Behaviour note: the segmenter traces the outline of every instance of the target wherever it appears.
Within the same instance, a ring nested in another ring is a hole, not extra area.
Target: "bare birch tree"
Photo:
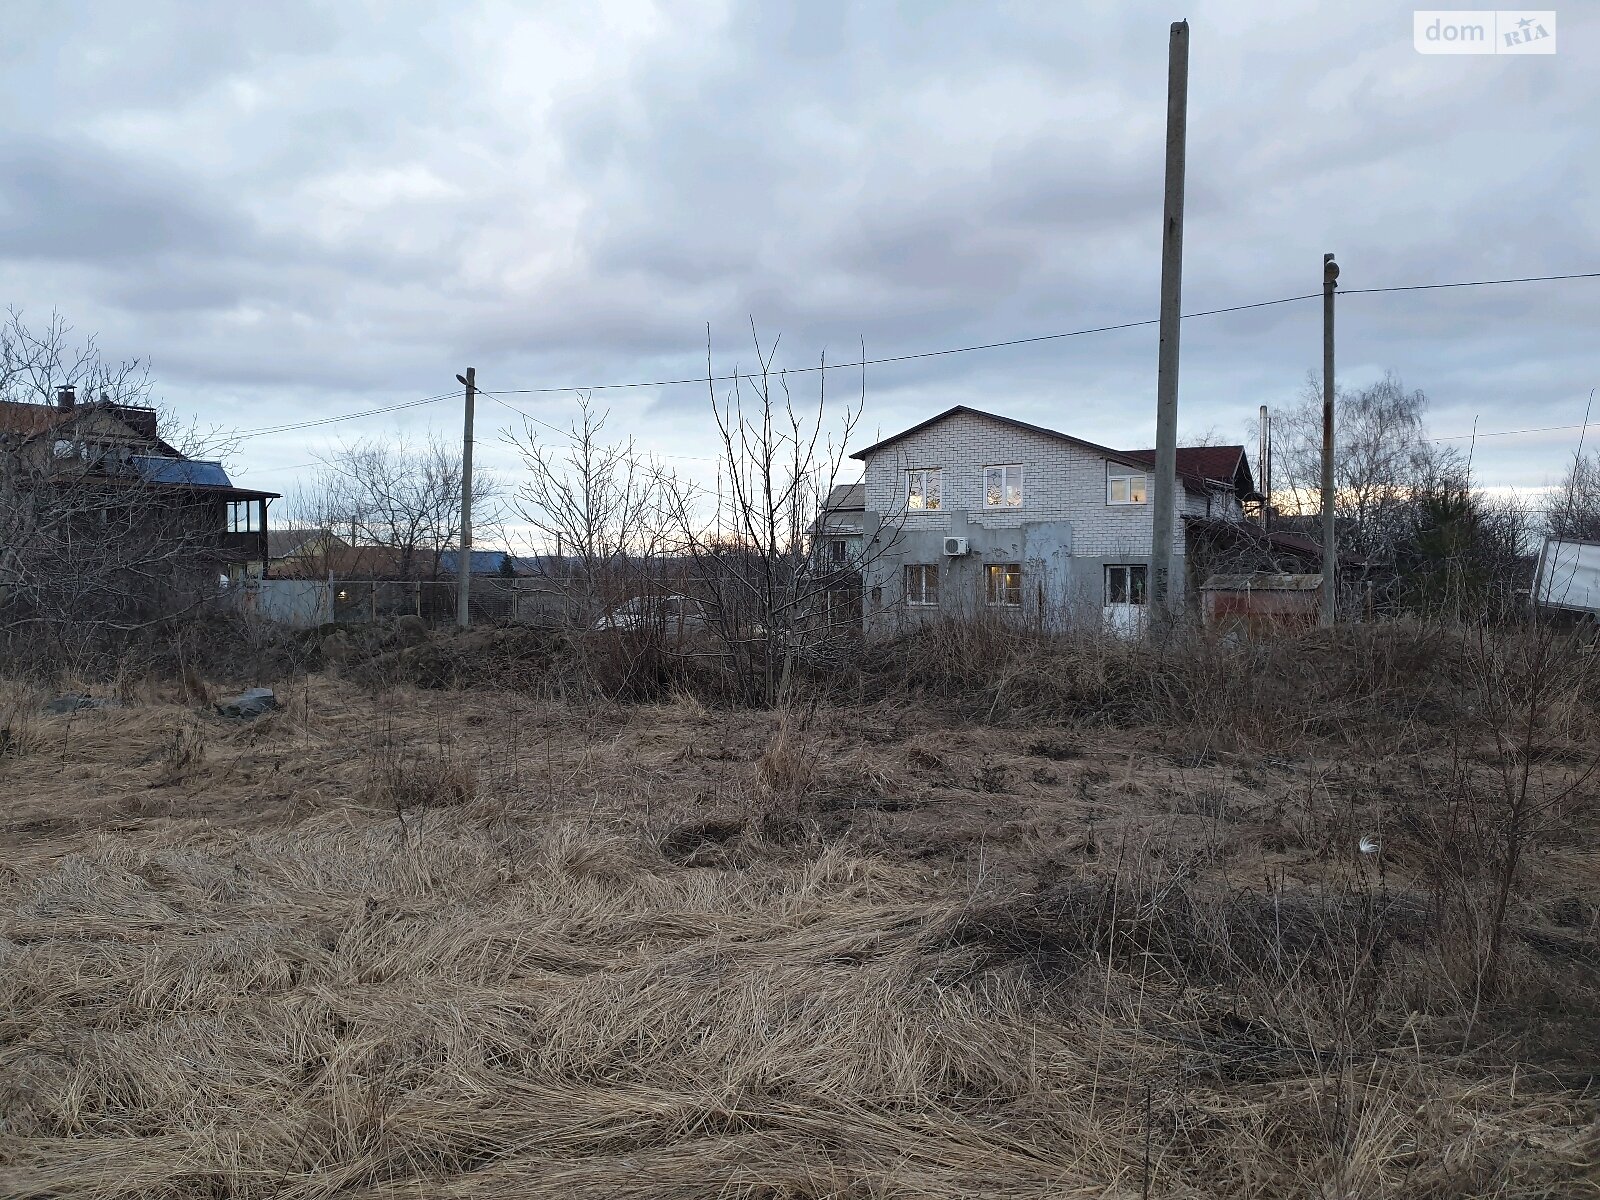
[[[1399,378],[1391,374],[1366,388],[1337,390],[1335,420],[1335,513],[1348,530],[1344,548],[1363,557],[1392,561],[1396,546],[1413,519],[1414,499],[1425,482],[1448,472],[1452,455],[1427,438],[1424,420],[1429,401],[1421,390],[1407,390]],[[1296,406],[1274,412],[1274,490],[1299,512],[1307,514],[1319,511],[1322,446],[1322,404],[1320,380],[1310,376]]]

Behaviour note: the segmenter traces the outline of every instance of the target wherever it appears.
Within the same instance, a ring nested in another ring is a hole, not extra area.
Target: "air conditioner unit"
[[[949,536],[944,538],[944,554],[951,557],[964,556],[968,553],[968,538],[962,537]]]

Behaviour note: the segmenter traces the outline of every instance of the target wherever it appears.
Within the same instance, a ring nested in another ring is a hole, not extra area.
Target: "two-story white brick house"
[[[865,464],[862,565],[866,621],[869,629],[909,619],[999,611],[1025,614],[1053,627],[1090,620],[1130,628],[1143,620],[1153,528],[1152,497],[1154,450],[1118,451],[1045,428],[961,405],[851,455]],[[1244,500],[1257,498],[1243,446],[1180,448],[1174,551],[1186,557],[1190,532],[1184,516],[1242,522]],[[1175,564],[1174,587],[1188,589],[1184,557]]]

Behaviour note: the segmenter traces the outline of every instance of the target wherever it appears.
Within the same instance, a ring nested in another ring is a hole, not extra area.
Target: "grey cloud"
[[[126,352],[153,356],[170,399],[249,425],[358,409],[440,391],[467,360],[499,386],[548,386],[698,374],[709,322],[719,369],[750,362],[748,320],[782,339],[784,363],[908,352],[1140,319],[1156,312],[1167,12],[1143,3],[1093,8],[763,2],[664,6],[646,21],[606,9],[588,36],[562,14],[474,5],[201,10],[188,5],[107,7],[71,28],[37,5],[0,57],[23,105],[0,120],[2,298],[37,309],[58,306]],[[1350,287],[1581,269],[1600,263],[1593,134],[1582,118],[1600,99],[1594,16],[1562,11],[1562,52],[1550,60],[1424,59],[1410,48],[1409,14],[1372,1],[1333,8],[1287,2],[1195,4],[1185,303],[1192,310],[1314,290],[1322,250],[1338,251]],[[1436,398],[1440,429],[1558,423],[1596,381],[1592,344],[1600,287],[1552,285],[1341,300],[1341,369],[1351,380],[1392,368]],[[987,405],[1113,443],[1148,442],[1155,333],[1143,329],[873,368],[866,424],[888,431],[956,401]],[[1239,432],[1259,404],[1293,397],[1319,353],[1317,306],[1312,303],[1204,319],[1184,327],[1183,424]],[[641,439],[681,454],[705,397],[692,387],[629,394]],[[1480,450],[1493,481],[1539,481],[1553,449],[1512,439]],[[593,76],[563,72],[568,54],[593,54]],[[292,434],[270,461],[304,461]],[[562,397],[527,397],[544,415],[562,412]]]

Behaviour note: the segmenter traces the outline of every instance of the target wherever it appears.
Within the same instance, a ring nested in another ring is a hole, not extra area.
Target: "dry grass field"
[[[1483,985],[1487,903],[1467,861],[1477,809],[1446,796],[1411,751],[1301,743],[1272,751],[1186,729],[982,719],[933,704],[816,704],[773,713],[711,709],[685,695],[658,705],[564,704],[528,692],[377,687],[319,675],[278,683],[286,708],[252,723],[226,722],[197,703],[204,686],[127,688],[125,707],[44,717],[45,692],[15,683],[0,705],[0,1193],[12,1198],[387,1197],[1575,1197],[1597,1195],[1600,865],[1581,742],[1542,754],[1541,786],[1565,789],[1561,816],[1523,862],[1492,987]]]

